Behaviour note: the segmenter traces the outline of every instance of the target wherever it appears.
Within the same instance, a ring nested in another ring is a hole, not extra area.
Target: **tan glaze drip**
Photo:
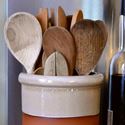
[[[81,21],[80,21],[73,26],[71,30],[73,37],[74,35],[76,45],[77,53],[76,60],[76,64],[75,68],[79,75],[82,75],[90,73],[90,72],[96,65],[97,64],[104,49],[107,41],[108,33],[107,35],[107,30],[105,24],[101,21],[83,20]]]
[[[44,34],[43,39],[43,48],[45,52],[47,57],[53,53],[53,52],[57,51],[61,53],[64,57],[66,60],[68,64],[69,70],[69,74],[71,75],[73,74],[73,70],[75,65],[76,55],[76,51],[75,44],[74,40],[72,36],[65,28],[61,27],[53,27],[49,28]]]

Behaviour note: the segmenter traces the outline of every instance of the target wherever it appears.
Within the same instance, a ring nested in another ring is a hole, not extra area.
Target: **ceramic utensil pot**
[[[22,88],[22,109],[23,115],[22,120],[22,125],[42,125],[40,124],[47,125],[99,125],[100,102],[100,100],[101,84],[103,80],[103,76],[102,74],[98,74],[81,76],[47,76],[37,75],[27,74],[21,73],[19,76],[19,80],[21,84]]]

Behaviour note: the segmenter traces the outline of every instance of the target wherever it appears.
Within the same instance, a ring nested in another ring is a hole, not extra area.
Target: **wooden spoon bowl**
[[[47,57],[51,54],[56,51],[60,52],[64,57],[66,60],[68,64],[69,70],[69,74],[72,75],[75,64],[76,51],[75,44],[74,40],[71,34],[66,29],[62,27],[57,27],[55,26],[50,28],[44,33],[43,38],[43,48],[45,52]]]
[[[18,12],[20,13],[16,13],[11,16],[10,17],[6,22],[5,24],[4,33],[5,39],[8,47],[13,56],[24,66],[28,73],[32,73],[34,68],[34,65],[40,52],[42,45],[42,31],[39,23],[36,18],[32,15],[28,13],[22,12]]]
[[[74,35],[75,40],[77,53],[76,58],[76,64],[75,68],[79,75],[89,74],[91,71],[96,65],[99,60],[105,46],[107,41],[107,35],[108,37],[107,30],[105,24],[101,21],[83,20],[81,21],[80,21],[73,26],[71,30],[73,37]]]

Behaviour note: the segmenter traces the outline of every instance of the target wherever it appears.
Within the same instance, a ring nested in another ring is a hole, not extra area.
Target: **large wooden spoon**
[[[101,21],[83,20],[81,21],[80,21],[73,26],[71,30],[73,37],[74,35],[76,45],[77,53],[76,60],[76,64],[75,68],[79,75],[88,74],[96,65],[102,53],[107,41],[107,35],[108,37],[107,30],[105,24]]]
[[[40,52],[42,45],[42,32],[41,27],[39,23],[36,18],[32,15],[28,13],[22,12],[18,12],[20,13],[16,13],[11,16],[10,17],[6,22],[5,24],[4,33],[5,39],[8,47],[13,56],[23,65],[28,73],[32,73],[34,68],[34,65]]]
[[[43,48],[45,52],[47,57],[54,52],[57,51],[61,53],[62,53],[62,54],[65,58],[68,64],[69,70],[69,74],[72,75],[75,64],[76,51],[75,44],[74,40],[72,36],[66,29],[62,27],[57,27],[55,26],[50,28],[44,33],[43,38]]]

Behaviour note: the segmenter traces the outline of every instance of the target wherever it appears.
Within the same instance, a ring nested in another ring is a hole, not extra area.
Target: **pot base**
[[[91,116],[84,117],[80,117],[76,118],[77,117],[71,118],[53,118],[37,117],[29,115],[23,113],[23,121],[22,125],[99,125],[99,115]]]

